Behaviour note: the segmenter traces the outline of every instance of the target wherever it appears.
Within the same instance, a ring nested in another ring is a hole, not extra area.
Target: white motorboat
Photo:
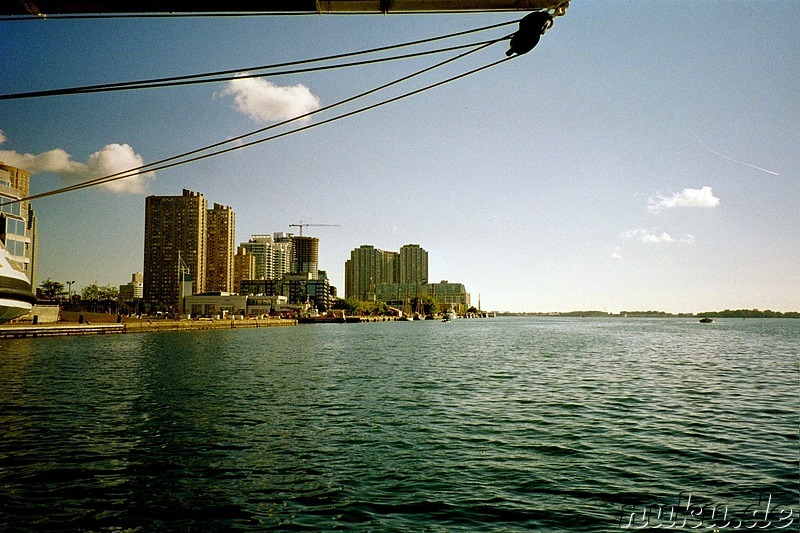
[[[4,323],[30,312],[36,299],[32,291],[30,282],[24,272],[20,271],[11,259],[4,246],[0,242],[0,323]]]

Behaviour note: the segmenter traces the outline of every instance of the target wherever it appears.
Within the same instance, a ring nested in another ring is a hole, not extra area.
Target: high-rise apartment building
[[[253,277],[248,279],[262,280],[263,279],[273,279],[273,238],[269,235],[252,235],[248,242],[239,245],[254,257],[254,264],[255,262]]]
[[[255,279],[256,263],[254,254],[248,252],[246,248],[241,246],[237,249],[237,253],[234,257],[234,269],[233,292],[240,293],[241,289],[241,282],[244,280],[251,280]]]
[[[260,235],[252,235],[248,242],[239,245],[255,256],[255,271],[253,280],[264,280],[281,279],[283,274],[292,272],[293,266],[293,233],[276,232],[271,235],[264,234]]]
[[[382,283],[399,283],[399,269],[400,265],[399,260],[399,252],[381,250],[382,258]]]
[[[408,244],[401,247],[399,254],[399,278],[398,282],[402,284],[426,284],[428,281],[428,252],[426,251],[417,244]]]
[[[291,273],[311,273],[313,278],[317,278],[319,257],[319,239],[315,237],[299,236],[292,236],[292,264]]]
[[[38,269],[38,223],[34,210],[28,201],[8,203],[30,196],[30,175],[27,171],[14,167],[6,165],[0,162],[0,204],[8,204],[0,207],[0,240],[11,258],[30,280],[32,291],[36,290]]]
[[[144,299],[152,305],[174,308],[179,307],[183,290],[180,282],[191,282],[192,292],[197,293],[206,291],[206,256],[208,213],[207,202],[202,194],[184,189],[182,196],[150,196],[146,198],[145,213],[144,274]]]
[[[275,232],[273,236],[273,278],[281,278],[286,273],[290,273],[292,270],[293,248],[293,233]]]
[[[345,297],[368,301],[376,300],[377,286],[384,284],[400,284],[402,266],[404,258],[411,264],[417,264],[417,270],[424,270],[426,280],[427,278],[427,253],[417,245],[407,245],[402,248],[400,253],[391,251],[380,250],[370,245],[364,245],[351,251],[351,257],[345,263]],[[422,284],[422,280],[407,283]],[[404,256],[403,249],[407,249]],[[410,279],[417,279],[410,275]],[[412,271],[411,266],[408,271]]]
[[[213,209],[208,210],[207,229],[207,241],[206,245],[207,255],[207,268],[206,291],[221,292],[232,292],[239,289],[234,288],[235,224],[235,214],[230,207],[214,203]]]
[[[345,264],[345,298],[353,298],[364,301],[371,301],[375,299],[376,285],[383,282],[383,251],[378,249],[371,245],[363,245],[351,251],[350,257]]]

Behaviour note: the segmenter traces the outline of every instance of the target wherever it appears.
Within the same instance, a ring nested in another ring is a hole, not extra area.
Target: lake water
[[[496,318],[492,319],[331,325],[0,341],[0,530],[96,531],[221,530],[506,531],[609,531],[644,528],[799,530],[800,521],[798,482],[800,454],[800,320],[727,319],[704,325],[690,319]]]

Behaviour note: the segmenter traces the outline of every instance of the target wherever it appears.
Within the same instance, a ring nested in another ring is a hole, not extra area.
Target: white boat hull
[[[15,267],[4,247],[0,243],[0,323],[4,323],[24,315],[30,312],[36,299],[31,289],[31,285],[26,275]]]
[[[32,309],[32,304],[18,301],[19,300],[13,300],[0,298],[0,324],[4,323],[29,313]]]

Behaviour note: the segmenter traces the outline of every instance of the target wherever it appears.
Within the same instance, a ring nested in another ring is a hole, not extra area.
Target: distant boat
[[[699,320],[700,323],[712,323],[713,321],[713,319],[708,317],[704,317]]]
[[[29,313],[36,302],[36,298],[31,289],[31,285],[26,275],[16,267],[10,256],[2,244],[0,244],[0,323],[4,323]]]

